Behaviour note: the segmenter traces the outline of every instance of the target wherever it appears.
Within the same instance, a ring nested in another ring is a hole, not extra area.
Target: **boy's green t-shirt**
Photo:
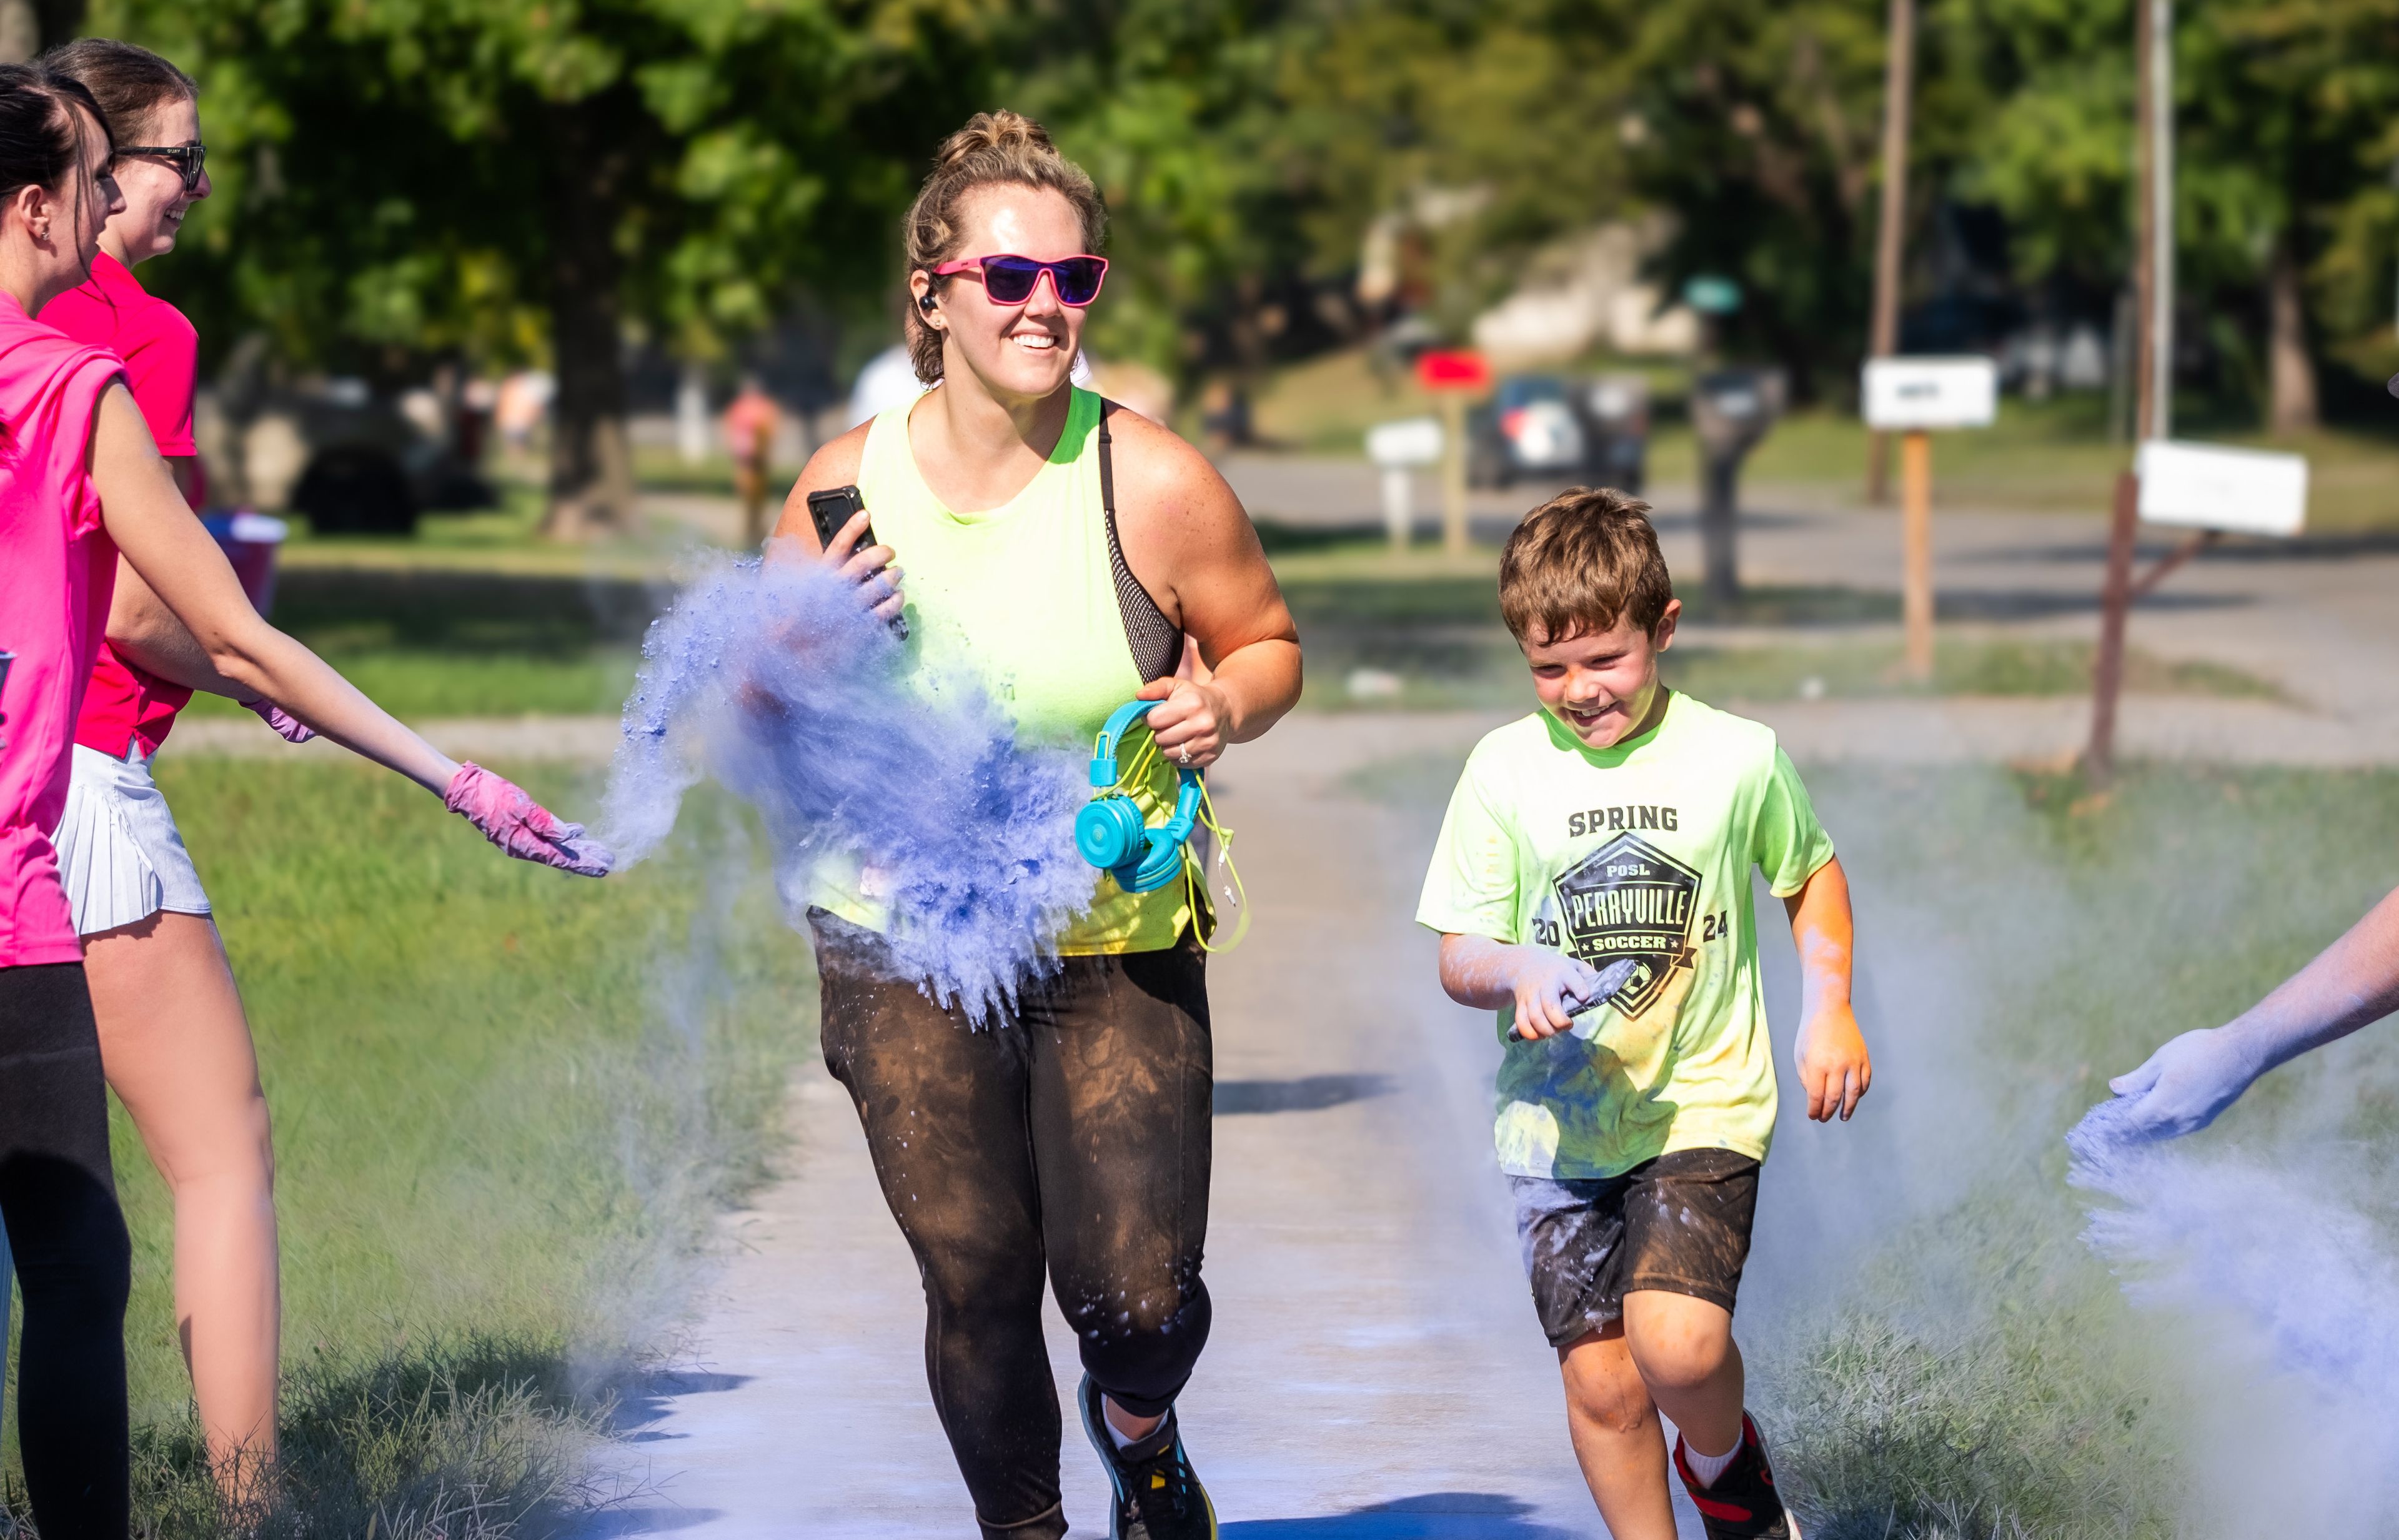
[[[1797,774],[1769,728],[1675,693],[1655,728],[1604,751],[1588,749],[1545,710],[1492,732],[1475,748],[1451,800],[1422,893],[1416,919],[1434,930],[1558,948],[1599,968],[1629,956],[1638,966],[1619,993],[1554,1038],[1510,1042],[1512,1006],[1498,1013],[1506,1053],[1498,1074],[1495,1140],[1509,1174],[1572,1179],[1609,1178],[1675,1149],[1723,1148],[1763,1159],[1776,1117],[1776,1082],[1759,979],[1749,868],[1761,868],[1776,896],[1794,895],[1834,854]]]

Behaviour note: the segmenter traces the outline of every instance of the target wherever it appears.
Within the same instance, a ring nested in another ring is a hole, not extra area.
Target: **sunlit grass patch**
[[[591,1499],[574,1476],[614,1379],[675,1331],[716,1212],[768,1174],[788,1069],[814,1043],[814,979],[805,943],[786,927],[743,815],[719,796],[696,796],[671,847],[634,871],[596,883],[503,858],[430,796],[386,773],[347,764],[176,760],[170,748],[158,771],[212,898],[254,1030],[276,1131],[287,1372],[280,1518],[290,1533],[360,1534],[372,1511],[382,1533],[500,1536],[545,1532],[546,1516]],[[140,1522],[165,1535],[224,1533],[195,1473],[189,1393],[171,1304],[171,1205],[133,1129],[117,1115],[113,1152],[136,1253],[127,1335],[142,1461]],[[526,772],[527,788],[565,816],[588,811],[598,791],[590,777],[554,770]]]

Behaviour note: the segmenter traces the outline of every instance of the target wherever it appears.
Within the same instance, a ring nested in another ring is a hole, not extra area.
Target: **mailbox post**
[[[1730,604],[1740,593],[1737,553],[1738,475],[1743,458],[1767,434],[1784,405],[1785,377],[1780,370],[1726,369],[1701,374],[1695,381],[1689,407],[1701,458],[1701,504],[1700,515],[1705,588],[1712,601]]]
[[[1443,457],[1443,507],[1444,549],[1454,555],[1464,554],[1469,546],[1466,490],[1466,408],[1468,397],[1491,385],[1491,371],[1484,355],[1471,350],[1430,350],[1418,355],[1416,365],[1420,385],[1440,398],[1444,442]]]
[[[1935,608],[1931,549],[1931,430],[1986,426],[1996,419],[1998,384],[1996,364],[1987,358],[1891,357],[1866,362],[1862,391],[1865,419],[1870,429],[1902,432],[1903,610],[1905,671],[1911,679],[1928,682],[1933,676]]]
[[[1415,469],[1442,462],[1445,437],[1441,421],[1428,416],[1384,423],[1370,429],[1366,436],[1367,455],[1379,470],[1382,510],[1390,547],[1396,552],[1408,548],[1412,534],[1412,484]]]
[[[2134,471],[2119,478],[2108,570],[2102,591],[2102,627],[2094,666],[2093,730],[2083,766],[2092,785],[2104,787],[2112,776],[2115,735],[2130,605],[2205,547],[2230,533],[2288,538],[2303,528],[2310,477],[2304,456],[2152,439],[2140,444]],[[2143,521],[2186,529],[2185,538],[2137,577],[2133,574],[2135,524]]]

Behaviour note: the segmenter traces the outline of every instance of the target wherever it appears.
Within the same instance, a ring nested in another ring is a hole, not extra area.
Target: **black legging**
[[[129,1532],[129,1423],[123,1324],[129,1286],[129,1241],[114,1190],[102,1067],[92,1008],[80,963],[0,967],[0,1205],[23,1300],[18,1425],[28,1493],[42,1540],[124,1540]]]
[[[927,1364],[934,1400],[988,1540],[1049,1540],[1065,1534],[1059,1487],[1061,1420],[1040,1321],[1044,1266],[1091,1379],[1118,1406],[1140,1416],[1164,1412],[1187,1380],[1210,1331],[1210,1301],[1200,1277],[1209,1185],[1213,1073],[1203,957],[1188,940],[1169,951],[1065,960],[1060,976],[1031,990],[995,1029],[978,1032],[882,968],[879,938],[819,912],[816,922],[826,1062],[856,1101],[883,1192],[916,1258],[928,1300]]]

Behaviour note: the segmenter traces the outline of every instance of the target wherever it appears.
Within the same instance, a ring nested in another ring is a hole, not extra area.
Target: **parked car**
[[[1521,480],[1545,480],[1562,484],[1578,480],[1639,494],[1645,480],[1648,419],[1647,381],[1639,375],[1611,374],[1571,380],[1553,375],[1522,374],[1503,378],[1491,399],[1469,417],[1468,472],[1471,485],[1504,488]]]
[[[1472,485],[1504,488],[1522,479],[1572,477],[1580,471],[1586,456],[1586,436],[1568,398],[1565,382],[1552,375],[1519,374],[1502,378],[1492,398],[1471,413],[1468,425],[1468,480]]]
[[[303,513],[319,534],[412,534],[420,512],[495,507],[497,493],[461,450],[468,448],[431,391],[411,391],[396,401],[377,395],[361,380],[336,379],[264,393],[251,407],[236,438],[241,483],[254,506]]]

